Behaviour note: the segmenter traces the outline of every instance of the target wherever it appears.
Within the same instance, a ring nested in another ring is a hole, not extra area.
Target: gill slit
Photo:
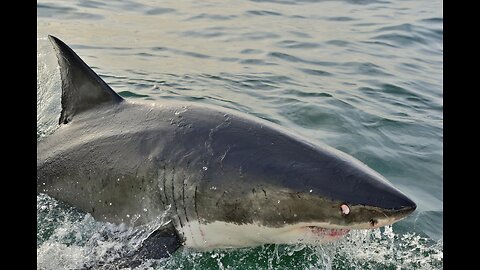
[[[206,241],[204,233],[201,226],[201,221],[198,213],[197,202],[197,190],[198,186],[195,186],[194,199],[194,206],[197,217],[197,221],[198,223],[199,229],[203,242],[206,243]]]
[[[165,204],[164,206],[166,211],[169,204],[171,206],[167,209],[171,209],[171,207],[173,203],[170,203],[167,194],[167,180],[166,167],[164,164],[163,169],[164,167],[163,178],[163,192],[165,199]],[[170,220],[172,221],[173,225],[175,228],[178,227],[174,216],[172,215],[170,215]],[[172,193],[172,200],[174,195]],[[173,180],[173,175],[172,177],[172,182]]]
[[[185,185],[186,187],[185,180],[186,176],[184,175],[182,183],[182,199],[185,216],[185,219],[188,225],[189,221],[187,211],[185,200]]]
[[[194,199],[194,206],[197,217],[197,220],[200,221],[199,214],[198,216],[197,200],[197,190],[198,186],[195,186]]]
[[[166,166],[164,166],[163,177],[163,191],[165,199],[165,204],[166,202],[165,206],[165,208],[168,203],[169,205],[169,202],[166,191],[166,183],[167,179],[166,174]]]
[[[175,208],[175,212],[180,224],[180,227],[183,228],[183,223],[179,215],[178,214],[178,209],[177,204],[175,198],[175,191],[174,187],[175,183],[175,169],[173,166],[172,179],[171,183],[172,197],[172,201]]]
[[[163,176],[161,178],[163,182],[163,188],[161,188],[160,197],[160,199],[162,203],[164,208],[168,207],[167,206],[167,199],[165,191],[165,181],[166,179],[165,166],[163,166]],[[163,197],[162,199],[162,195],[163,193]]]

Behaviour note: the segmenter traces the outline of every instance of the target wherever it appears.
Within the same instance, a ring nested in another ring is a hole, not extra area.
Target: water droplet
[[[311,193],[314,191],[311,189],[308,191]]]
[[[112,204],[110,201],[109,205],[111,206]]]
[[[145,212],[149,211],[145,208],[142,210]]]
[[[206,167],[201,168],[205,171],[209,169]]]

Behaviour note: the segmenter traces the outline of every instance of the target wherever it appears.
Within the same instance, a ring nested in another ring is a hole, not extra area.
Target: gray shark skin
[[[391,224],[405,217],[415,210],[416,204],[379,174],[351,156],[324,145],[315,144],[275,124],[230,109],[186,102],[157,101],[153,102],[123,100],[64,43],[53,36],[49,36],[57,54],[62,80],[62,110],[57,131],[37,143],[37,191],[70,204],[90,214],[99,221],[130,224],[135,226],[151,222],[167,211],[172,222],[167,229],[160,229],[154,244],[162,245],[163,249],[150,257],[166,257],[182,245],[200,248],[253,246],[268,243],[293,243],[318,237],[335,239],[352,229],[369,229]],[[171,244],[162,244],[168,238]]]

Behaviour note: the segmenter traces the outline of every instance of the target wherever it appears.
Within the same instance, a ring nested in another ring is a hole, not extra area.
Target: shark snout
[[[416,210],[417,206],[413,201],[408,198],[407,198],[409,202],[406,206],[404,206],[395,212],[394,217],[395,215],[396,220],[398,220],[402,219],[406,217]]]
[[[369,229],[378,228],[383,226],[390,225],[405,218],[415,211],[417,205],[410,199],[406,196],[402,194],[399,195],[402,197],[402,204],[390,209],[372,207],[374,208],[366,207],[366,211],[371,213],[371,215],[365,215],[365,218],[370,218],[367,223],[365,219],[361,228],[365,229]]]
[[[405,194],[399,190],[389,185],[383,189],[385,198],[376,206],[380,208],[383,216],[388,217],[386,220],[390,220],[390,224],[398,221],[408,216],[415,211],[417,207],[416,203]]]

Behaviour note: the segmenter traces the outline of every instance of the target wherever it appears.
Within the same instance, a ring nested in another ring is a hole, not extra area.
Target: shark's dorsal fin
[[[116,93],[68,46],[56,37],[49,35],[49,38],[55,49],[60,69],[62,84],[62,101],[61,99],[62,109],[59,124],[65,124],[71,121],[71,120],[76,113],[88,110],[100,104],[109,103],[115,104],[124,100]]]

